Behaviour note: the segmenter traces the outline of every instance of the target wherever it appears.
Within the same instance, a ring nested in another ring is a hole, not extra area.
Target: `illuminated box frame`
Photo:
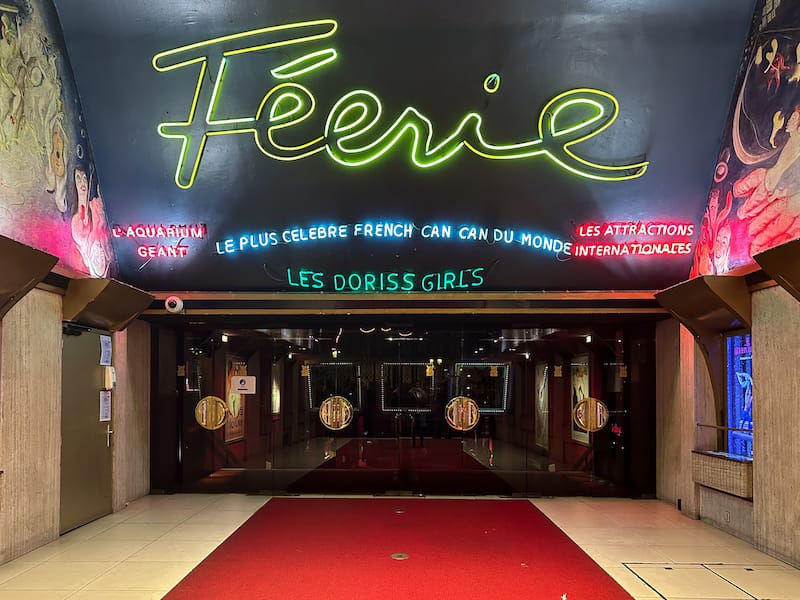
[[[361,367],[360,363],[348,362],[322,362],[318,363],[307,363],[308,368],[307,384],[309,408],[317,411],[319,407],[313,407],[312,377],[313,367],[355,367],[355,376],[357,384],[356,389],[357,406],[353,408],[360,410],[362,405],[361,378]]]
[[[507,411],[508,405],[508,394],[510,378],[510,363],[506,362],[456,362],[454,365],[454,375],[456,379],[456,395],[463,395],[470,396],[462,390],[461,371],[464,367],[477,368],[486,368],[495,367],[502,368],[503,372],[503,381],[502,408],[480,408],[480,414],[503,414]]]
[[[419,366],[427,368],[432,365],[428,362],[383,362],[380,366],[381,388],[381,411],[386,412],[432,413],[431,408],[410,408],[410,409],[386,407],[385,402],[386,397],[385,380],[386,377],[385,366]],[[425,377],[430,380],[430,390],[431,394],[435,393],[435,374]]]

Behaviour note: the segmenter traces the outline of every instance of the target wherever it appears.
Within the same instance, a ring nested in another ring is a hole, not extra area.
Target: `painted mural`
[[[721,274],[752,263],[752,255],[800,237],[800,28],[800,10],[792,3],[769,0],[764,7],[760,30],[751,40],[738,89],[734,97],[705,212],[702,217],[691,275]]]
[[[4,0],[0,5],[0,234],[58,256],[63,267],[97,277],[116,276],[117,269],[104,205],[78,97],[65,51],[55,10],[49,0]]]

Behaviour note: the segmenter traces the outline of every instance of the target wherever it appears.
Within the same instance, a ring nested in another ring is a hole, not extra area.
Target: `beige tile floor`
[[[0,600],[158,600],[266,501],[264,496],[186,494],[167,496],[149,496],[132,503],[125,510],[103,518],[67,534],[56,541],[0,566]],[[562,498],[531,501],[583,548],[592,558],[637,599],[800,599],[800,572],[741,541],[702,522],[689,519],[667,504],[652,500]]]

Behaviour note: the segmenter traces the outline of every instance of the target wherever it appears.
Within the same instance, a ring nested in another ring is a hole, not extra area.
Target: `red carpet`
[[[339,499],[282,498],[271,500],[164,597],[168,600],[298,599],[321,600],[442,599],[561,600],[565,593],[567,600],[619,600],[632,598],[527,500]],[[406,553],[407,560],[393,560],[393,553]]]

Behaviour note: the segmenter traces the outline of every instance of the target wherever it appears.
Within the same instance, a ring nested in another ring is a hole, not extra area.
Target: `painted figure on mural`
[[[785,128],[788,137],[774,165],[768,168],[757,168],[732,184],[735,196],[746,199],[737,211],[738,218],[748,223],[747,230],[750,240],[750,254],[752,255],[800,236],[800,165],[797,161],[800,157],[800,105],[792,111]]]
[[[54,54],[45,34],[35,27],[19,28],[19,10],[9,6],[2,6],[0,16],[0,150],[15,153],[20,159],[20,166],[30,167],[31,155],[38,155],[45,174],[45,188],[53,197],[56,206],[61,213],[66,212],[67,177],[65,165],[65,154],[68,143],[68,137],[63,124],[62,89]]]
[[[82,167],[75,167],[74,172],[74,181],[77,195],[75,212],[71,221],[72,235],[83,262],[91,275],[95,277],[104,277],[108,275],[112,259],[112,252],[109,240],[110,233],[107,222],[104,205],[98,189],[98,195],[90,199],[90,182],[85,171]]]
[[[23,99],[22,86],[24,79],[25,66],[20,52],[18,32],[14,17],[10,12],[5,12],[0,15],[0,112],[0,148],[7,150],[11,143],[17,140],[20,127],[22,122],[23,106]]]
[[[104,205],[92,164],[91,153],[81,115],[80,103],[72,81],[54,7],[46,0],[4,0],[0,5],[0,233],[26,244],[58,256],[62,267],[94,276],[114,276],[117,269]]]
[[[752,58],[747,66],[730,118],[730,126],[723,141],[723,151],[717,165],[707,207],[703,215],[690,276],[727,273],[732,269],[752,263],[752,255],[800,237],[800,57],[800,34],[794,30],[758,37],[754,43]],[[725,208],[719,209],[721,197],[726,197]],[[778,20],[772,25],[778,28]]]
[[[695,254],[692,276],[707,274],[719,274],[727,271],[730,251],[731,227],[727,217],[730,212],[732,203],[732,196],[730,192],[726,195],[726,202],[721,211],[719,207],[719,188],[711,189],[708,205],[701,222],[700,231],[700,236]]]

